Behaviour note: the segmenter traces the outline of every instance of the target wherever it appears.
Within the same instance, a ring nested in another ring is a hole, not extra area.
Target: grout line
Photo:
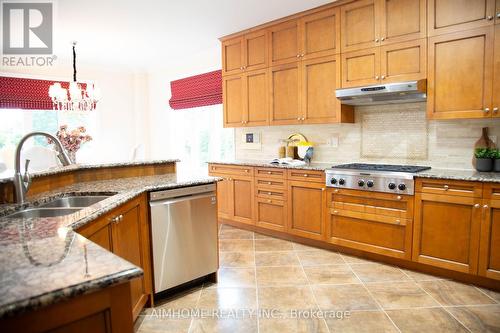
[[[399,328],[390,317],[386,311],[378,301],[369,290],[366,286],[364,282],[363,282],[352,268],[350,264],[347,263],[354,275],[359,279],[361,284],[366,291],[379,307],[381,310],[393,325],[396,329],[397,331],[401,333],[401,331]]]
[[[260,309],[259,304],[259,292],[257,278],[257,270],[256,261],[255,240],[255,233],[253,233],[253,249],[254,265],[253,267],[254,271],[255,287],[255,291],[256,295],[255,296],[256,300],[257,318],[256,317],[257,325],[257,333],[261,332],[260,331],[260,322],[259,313]]]
[[[478,291],[486,296],[495,302],[495,304],[499,304],[499,302],[495,299],[486,293],[478,287],[473,285],[470,286],[472,286],[478,290]]]
[[[195,306],[195,309],[197,309],[201,298],[202,293],[205,288],[204,289],[205,283],[206,282],[204,282],[201,287],[199,293]],[[191,318],[191,321],[188,329],[188,333],[189,331],[190,333],[193,326],[195,319],[196,318]]]

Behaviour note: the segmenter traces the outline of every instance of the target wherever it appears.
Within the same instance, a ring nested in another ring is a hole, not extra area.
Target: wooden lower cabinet
[[[255,204],[255,209],[256,225],[263,228],[271,229],[281,231],[286,231],[286,226],[287,208],[286,201],[279,200],[275,200],[263,198],[257,198]]]
[[[152,283],[149,223],[147,204],[147,195],[144,194],[134,199],[133,199],[93,222],[76,231],[77,232],[116,254],[126,260],[143,269],[144,273],[142,277],[134,279],[130,281],[130,291],[133,317],[134,321],[148,301],[152,303]]]
[[[415,193],[415,211],[412,260],[418,262],[464,273],[477,274],[477,270],[480,227],[482,215],[481,198],[423,193]]]
[[[481,225],[479,259],[479,263],[478,274],[493,279],[500,280],[500,204],[500,200],[485,199],[483,202],[483,219]]]
[[[219,218],[230,218],[232,214],[231,213],[231,184],[232,180],[229,177],[221,175],[216,175],[223,179],[216,184],[217,190],[217,210]],[[214,175],[216,174],[211,174]]]
[[[326,198],[325,185],[322,183],[299,181],[288,181],[288,225],[287,232],[295,235],[318,240],[324,239],[325,233],[325,227],[323,222],[326,205]]]
[[[254,224],[253,219],[253,208],[254,192],[253,177],[236,176],[232,176],[231,192],[232,196],[231,205],[232,215],[232,219],[239,222],[250,224]]]
[[[413,204],[413,197],[386,193],[370,193],[354,190],[328,189],[327,194],[329,210],[327,214],[326,229],[328,242],[338,245],[397,258],[411,260]]]

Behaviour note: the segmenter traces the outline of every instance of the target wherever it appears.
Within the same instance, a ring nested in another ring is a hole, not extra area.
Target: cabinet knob
[[[268,203],[272,203],[272,200],[268,199],[267,201]]]
[[[308,177],[308,174],[305,174],[302,176],[307,177]]]
[[[305,117],[302,117],[301,120],[304,121],[305,119]]]
[[[402,196],[399,195],[395,198],[398,200],[402,200]]]
[[[377,38],[376,37],[375,42],[379,42],[379,39]]]
[[[273,173],[270,171],[268,171],[267,174],[269,174],[269,175]]]
[[[374,77],[376,78],[374,79],[379,80],[379,76],[378,75]]]
[[[321,191],[325,191],[325,188],[321,188]]]
[[[271,182],[267,182],[268,185],[271,185],[273,183]]]
[[[401,222],[398,218],[395,222],[397,222],[395,223],[399,225]]]
[[[272,195],[272,192],[268,192],[268,195]]]
[[[484,111],[485,113],[489,113],[490,109],[489,108],[485,108]]]
[[[304,57],[304,53],[303,53],[299,56]]]
[[[381,78],[383,81],[385,79],[385,75],[382,75]]]
[[[494,107],[492,111],[494,112],[492,113],[497,113],[499,109],[498,107]]]
[[[449,188],[449,186],[448,185],[444,185],[443,187],[446,192]]]
[[[333,214],[338,214],[338,212],[339,211],[335,210],[334,209]]]
[[[240,70],[243,70],[243,68],[244,67],[240,66]]]
[[[340,190],[336,189],[335,188],[334,193],[339,193],[339,191]]]
[[[496,15],[496,18],[500,19],[500,13],[499,11]]]
[[[493,16],[489,15],[486,17],[488,18],[486,19],[491,21],[493,18]],[[497,15],[498,15],[498,14],[497,13]]]
[[[299,121],[302,119],[300,117],[296,119]]]
[[[300,54],[297,54],[296,57],[299,58],[300,56]]]
[[[483,205],[484,210],[485,209],[489,208],[489,206],[485,204],[486,205]]]
[[[472,207],[477,208],[481,207],[480,206],[480,204],[476,204]]]
[[[382,36],[381,41],[384,41],[385,39],[385,37],[383,37]]]
[[[250,171],[247,169],[243,170],[247,173]]]

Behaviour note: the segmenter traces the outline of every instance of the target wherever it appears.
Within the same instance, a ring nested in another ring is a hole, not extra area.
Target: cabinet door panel
[[[254,195],[253,182],[253,178],[245,177],[238,177],[232,176],[232,206],[233,220],[241,222],[251,224],[253,224],[253,205]]]
[[[244,40],[244,44],[245,70],[253,70],[257,69],[266,68],[267,64],[268,57],[267,48],[268,45],[267,40],[267,35],[266,31],[257,31],[257,32],[245,35]]]
[[[270,83],[271,93],[270,97],[271,101],[271,110],[270,117],[271,124],[290,124],[297,123],[300,116],[300,106],[299,102],[300,92],[299,88],[300,82],[299,66],[296,62],[295,64],[284,65],[272,68],[270,72]]]
[[[495,11],[495,0],[428,0],[428,24],[429,36],[434,36],[448,33],[473,29],[493,24],[493,19]]]
[[[271,57],[270,62],[272,66],[297,61],[299,53],[298,26],[298,23],[295,19],[294,21],[287,22],[274,26],[269,29],[270,47],[270,55]]]
[[[500,249],[500,201],[492,200],[485,200],[483,204],[487,205],[483,208],[485,213],[481,227],[481,235],[479,259],[479,275],[480,275],[495,279],[500,280],[500,251],[497,250]]]
[[[380,69],[380,48],[376,47],[370,49],[342,54],[342,88],[371,85],[379,83]]]
[[[88,237],[87,238],[93,242],[106,249],[110,251],[112,251],[111,238],[111,233],[109,224],[108,224],[97,231]]]
[[[432,119],[477,118],[490,117],[492,112],[485,112],[485,108],[490,108],[492,97],[493,37],[493,27],[479,29],[429,38],[428,67],[428,99],[427,103],[428,117]]]
[[[479,232],[481,217],[480,199],[471,198],[436,195],[417,193],[416,198],[413,244],[413,260],[419,262],[466,273],[476,274],[479,244]]]
[[[500,25],[495,25],[494,44],[494,62],[493,67],[494,65],[493,72],[493,99],[492,104],[493,110],[492,117],[500,117],[500,111],[499,113],[500,107]],[[500,12],[500,6],[499,9]]]
[[[256,198],[256,222],[257,226],[270,229],[281,231],[285,231],[286,225],[286,205],[284,201],[268,199],[260,198]]]
[[[288,205],[289,203],[288,230],[289,233],[308,238],[321,240],[325,237],[324,214],[324,207],[326,207],[326,196],[323,184],[308,182],[304,182],[290,181],[288,187]]]
[[[381,17],[381,41],[382,45],[389,43],[400,42],[423,38],[426,37],[426,0],[382,0]]]
[[[302,59],[308,59],[314,57],[318,57],[332,55],[340,53],[340,9],[337,7],[304,17],[300,21],[300,26],[302,31],[301,38],[301,50],[303,55]]]
[[[340,7],[341,15],[342,52],[346,52],[363,49],[376,46],[379,32],[379,22],[376,1],[374,0],[361,0]]]
[[[217,182],[217,207],[218,217],[227,219],[231,218],[232,214],[231,209],[231,195],[232,191],[231,188],[232,184],[230,180],[223,175],[215,174],[209,174],[212,176],[216,176],[224,179],[221,181]]]
[[[396,82],[417,80],[426,78],[426,67],[427,63],[426,44],[426,39],[412,41],[388,45],[381,47],[381,73],[383,77],[382,82]]]
[[[242,42],[243,44],[242,38],[238,37],[239,38],[229,40],[222,43],[222,51],[223,73],[224,75],[228,75],[242,72],[243,60],[243,53],[242,51],[243,47]]]
[[[244,96],[244,76],[238,75],[239,76],[223,77],[223,98],[224,120],[224,127],[239,127],[243,126],[243,118]]]
[[[245,118],[247,126],[260,126],[268,124],[268,112],[269,104],[268,99],[269,91],[267,86],[268,82],[267,74],[267,70],[258,70],[260,71],[247,72],[245,79],[245,92],[246,112]]]
[[[301,63],[302,83],[302,114],[305,118],[305,123],[326,123],[339,121],[338,116],[340,109],[340,104],[335,95],[334,91],[340,87],[340,63],[336,55],[328,57],[304,61]]]

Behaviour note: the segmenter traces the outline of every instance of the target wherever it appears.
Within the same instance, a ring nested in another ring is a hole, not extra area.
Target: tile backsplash
[[[500,135],[500,119],[430,121],[426,119],[426,103],[415,103],[356,107],[355,124],[296,125],[292,126],[278,126],[247,128],[236,128],[235,133],[235,159],[246,159],[269,160],[277,157],[280,140],[294,133],[300,133],[315,144],[313,162],[341,163],[356,162],[381,163],[416,164],[428,165],[437,168],[472,169],[471,159],[474,143],[480,138],[482,127],[489,127],[489,134],[495,143]],[[243,134],[252,131],[261,134],[261,149],[247,149],[241,139]]]

